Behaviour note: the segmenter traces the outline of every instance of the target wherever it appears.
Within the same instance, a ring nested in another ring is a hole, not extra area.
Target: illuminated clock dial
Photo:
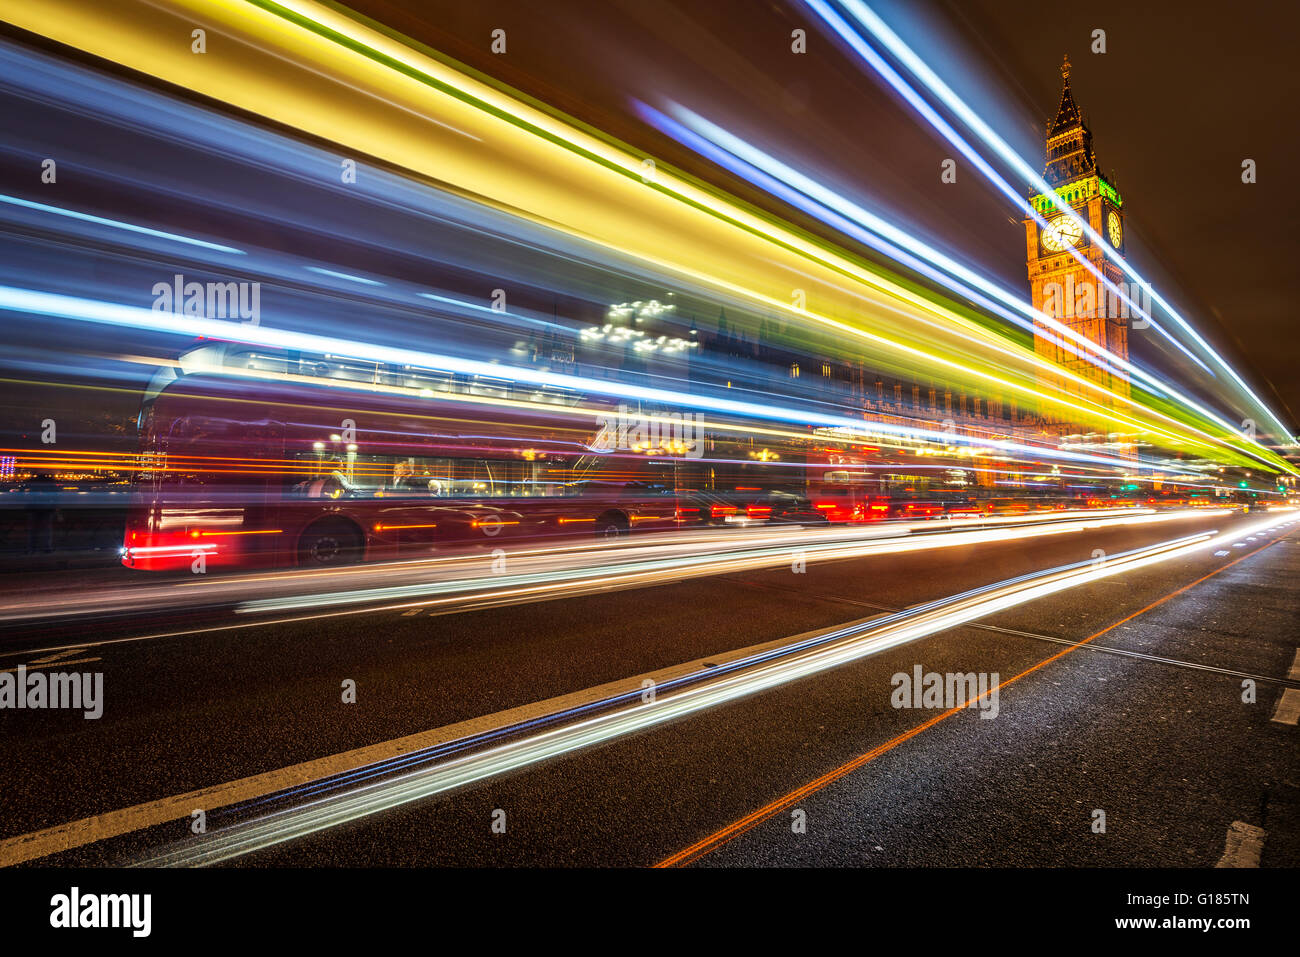
[[[1108,237],[1113,246],[1117,249],[1120,247],[1122,239],[1122,227],[1120,219],[1116,212],[1111,211],[1108,216],[1107,225]]]
[[[1081,238],[1083,233],[1083,226],[1081,221],[1074,217],[1062,214],[1050,220],[1042,234],[1042,244],[1045,249],[1052,252],[1058,252],[1066,248],[1075,246]]]

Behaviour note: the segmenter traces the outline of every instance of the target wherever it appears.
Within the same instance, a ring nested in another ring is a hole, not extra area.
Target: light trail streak
[[[618,564],[605,561],[595,568],[583,567],[451,582],[421,583],[297,597],[259,599],[238,604],[235,613],[250,614],[365,604],[368,611],[384,610],[393,611],[417,606],[429,608],[462,602],[468,593],[479,603],[539,596],[556,598],[589,591],[638,586],[780,566],[792,562],[792,544],[786,543],[777,546],[755,546],[740,554],[690,554]],[[1021,524],[1005,529],[965,529],[957,527],[942,534],[886,538],[887,530],[865,541],[819,543],[814,540],[797,545],[807,561],[829,561],[989,543],[1003,543],[1045,536],[1207,517],[1204,511],[1170,512]],[[952,527],[961,522],[979,524],[981,519],[951,520]],[[377,608],[371,607],[376,602],[386,603]],[[485,582],[493,587],[483,592]]]
[[[59,216],[130,232],[178,243],[191,245],[219,252],[244,255],[243,250],[175,233],[167,232],[122,221],[110,219],[57,206],[25,200],[17,197],[0,194],[0,203],[15,206],[49,215]]]
[[[871,213],[678,104],[669,104],[673,118],[647,105],[638,103],[637,108],[648,122],[709,159],[875,249],[1031,332],[1034,324],[1006,310],[1005,305],[1031,317],[1042,316],[1041,321],[1073,341],[1073,346],[1053,337],[1052,342],[1112,373],[1118,370],[1098,363],[1099,355],[1121,366],[1124,361],[1078,333],[1042,314],[1036,314],[1027,304],[904,230]],[[934,265],[971,286],[957,284],[929,265]],[[1001,307],[970,286],[977,288],[1004,303]],[[1144,376],[1141,370],[1133,369],[1134,374]],[[1101,391],[1094,382],[1087,385]]]
[[[100,587],[79,583],[74,591],[58,589],[11,595],[0,608],[0,622],[16,625],[70,616],[227,606],[236,598],[247,606],[258,591],[267,599],[278,596],[312,608],[312,594],[369,594],[377,588],[461,588],[442,600],[416,600],[395,605],[389,610],[404,610],[414,606],[458,610],[478,600],[515,604],[567,596],[661,582],[663,563],[674,563],[682,569],[674,574],[698,577],[786,564],[798,550],[813,562],[852,556],[860,546],[914,536],[914,547],[941,547],[940,539],[957,532],[990,531],[1069,524],[1105,528],[1107,523],[1143,524],[1179,518],[1210,518],[1228,513],[1217,510],[1155,513],[1148,509],[1123,508],[977,518],[893,522],[861,528],[810,529],[803,527],[776,530],[763,526],[718,528],[704,532],[651,533],[646,540],[598,541],[519,549],[511,552],[512,567],[529,569],[539,582],[551,575],[552,583],[501,591],[502,576],[482,574],[492,557],[477,548],[450,555],[331,569],[292,570],[196,580],[155,582],[149,578],[124,588],[117,584]],[[242,628],[374,612],[372,605],[342,611],[270,621],[250,616]],[[605,572],[620,567],[626,574],[616,582],[592,582],[593,566]],[[222,627],[109,640],[148,640],[226,628]],[[440,577],[435,583],[427,579],[432,572]],[[486,590],[476,597],[474,587]],[[0,652],[1,657],[22,652]]]
[[[843,7],[971,130],[1023,178],[1051,200],[1062,213],[1072,213],[1071,209],[1033,167],[1018,154],[973,110],[862,0],[841,0]],[[1279,428],[1278,438],[1290,443],[1292,432],[1211,345],[1198,334],[1194,327],[1175,310],[1131,264],[1108,245],[1088,222],[1082,224],[1090,240],[1103,250],[1111,261],[1140,285],[1216,364],[1231,377],[1249,398]],[[843,38],[869,65],[903,92],[888,74],[893,72],[882,60],[864,53],[863,45],[846,35],[845,24],[823,0],[804,1]],[[976,167],[1016,203],[1017,208],[1030,217],[1037,216],[1031,207],[986,163],[978,161]],[[920,113],[942,133],[947,124],[930,109]],[[1185,353],[1185,347],[1170,337]],[[914,95],[907,97],[915,106]]]
[[[370,286],[380,286],[384,285],[382,282],[375,280],[321,267],[308,266],[307,269],[318,274],[340,279],[347,281]]]
[[[884,79],[925,119],[947,140],[955,147],[1023,213],[1045,225],[1043,218],[1028,205],[956,131],[949,123],[945,120],[824,0],[804,0],[845,42],[856,53]],[[1208,373],[1213,374],[1203,362],[1113,284],[1097,269],[1072,249],[1071,254],[1082,266],[1090,271],[1102,285],[1123,297],[1139,314],[1151,321],[1153,327],[1185,355]]]
[[[675,119],[641,103],[638,109],[653,124],[696,151],[841,230],[861,240],[948,287],[958,295],[975,300],[989,310],[1034,333],[1035,321],[1071,341],[1048,336],[1049,340],[1109,373],[1137,377],[1148,387],[1227,430],[1235,441],[1244,438],[1231,423],[1150,373],[1097,344],[945,254],[925,244],[906,231],[873,214],[680,105],[671,104]],[[1105,394],[1109,400],[1152,411],[1129,396],[1105,388],[1044,359],[1035,364],[1072,383]],[[1231,446],[1252,456],[1269,455],[1268,448],[1246,436],[1258,452]],[[933,264],[961,281],[957,284],[926,264]],[[1195,432],[1217,443],[1225,440],[1196,428]],[[1175,424],[1171,417],[1161,414],[1160,418]]]
[[[290,373],[273,373],[247,368],[229,367],[222,370],[223,375],[268,382],[292,382],[312,387],[406,396],[416,401],[453,401],[459,404],[479,405],[520,410],[535,410],[535,403],[514,399],[458,393],[445,395],[429,394],[417,388],[321,378]],[[858,424],[867,434],[837,436],[835,440],[862,447],[882,446],[903,451],[915,451],[905,440],[935,437],[954,438],[952,433],[937,433],[917,427],[901,426],[893,435],[871,434],[876,423]],[[759,436],[798,441],[808,438],[805,432],[760,427],[750,422],[739,423],[722,419],[709,419],[700,421],[700,427],[710,433],[725,434],[748,438]],[[609,409],[588,405],[547,407],[549,413],[556,416],[570,416],[590,423],[592,416],[607,414]],[[979,448],[986,439],[991,446],[997,442],[990,431],[956,437],[972,451]],[[1139,457],[1136,461],[1122,459],[1110,460],[1104,464],[1160,469],[1160,463]],[[182,363],[148,358],[118,356],[122,360],[163,367],[182,368]],[[943,469],[953,466],[908,463],[908,468]],[[658,415],[647,415],[645,421],[671,425],[671,420]],[[256,404],[256,400],[223,397],[220,401]],[[861,468],[896,467],[873,463],[865,464]],[[1036,458],[1010,460],[1037,463]],[[347,413],[344,408],[335,408],[338,413]],[[320,407],[303,406],[316,412]],[[398,416],[397,412],[380,414]],[[1029,446],[1036,451],[1043,447]],[[499,371],[507,367],[495,366]],[[716,462],[725,459],[707,459]]]
[[[223,370],[223,374],[263,382],[295,382],[311,387],[406,396],[420,402],[447,400],[460,404],[527,411],[535,409],[534,402],[460,393],[442,396],[407,387],[334,380],[294,374],[280,374],[235,367]],[[17,455],[31,468],[73,467],[85,470],[139,471],[136,454],[83,451],[30,449],[5,449],[0,451]],[[702,420],[701,427],[712,433],[799,441],[807,438],[804,432],[758,426],[750,422],[740,423],[724,419]],[[902,436],[894,437],[869,433],[865,437],[838,435],[834,441],[873,449],[877,446],[912,452],[919,451]],[[1070,477],[1104,482],[1114,477],[1099,470],[1094,474],[1029,472],[981,466],[981,470],[1000,475],[1039,475],[1049,478]],[[547,407],[550,415],[573,417],[588,425],[593,415],[605,414],[609,409],[589,405]],[[181,361],[135,356],[113,356],[117,360],[158,367],[182,369]],[[1165,479],[1165,485],[1193,488],[1210,488],[1214,482]],[[67,388],[136,395],[136,389],[110,389],[102,386],[72,385]],[[953,467],[947,464],[907,463],[907,469],[940,471]],[[275,471],[264,463],[278,461],[261,459],[254,463],[244,462],[241,471]],[[1159,470],[1166,467],[1140,458],[1136,461],[1123,461],[1123,466]],[[308,412],[333,411],[345,416],[351,408],[340,406],[329,409],[316,405],[301,407]],[[254,406],[261,402],[257,399],[226,396],[219,401]],[[865,463],[857,468],[882,470],[899,467],[892,463]],[[0,382],[31,386],[46,384],[40,381],[0,379]],[[971,436],[970,454],[977,454],[981,436]],[[1010,462],[1037,462],[1036,458],[1005,456]],[[198,457],[177,457],[176,461],[199,461]],[[709,457],[708,462],[725,462],[733,460]],[[380,412],[384,416],[402,417],[400,413]],[[646,421],[668,421],[651,415]],[[1195,471],[1186,463],[1179,469]],[[285,465],[299,465],[294,461],[284,460]]]
[[[331,61],[343,73],[345,64],[363,71],[372,84],[376,63],[396,76],[388,93],[395,101],[409,94],[413,81],[438,92],[433,109],[446,109],[453,100],[460,116],[467,109],[480,111],[476,121],[497,138],[503,132],[492,125],[504,123],[545,145],[511,139],[521,156],[553,157],[555,147],[588,164],[594,163],[624,180],[613,192],[658,215],[666,211],[648,198],[673,199],[678,205],[672,215],[688,217],[697,227],[676,234],[706,236],[697,214],[703,212],[733,227],[889,297],[880,308],[896,312],[901,303],[911,320],[924,322],[924,315],[952,315],[882,274],[870,273],[821,244],[727,202],[664,169],[653,183],[642,183],[642,157],[594,136],[486,85],[467,78],[441,62],[417,54],[388,37],[362,27],[339,12],[309,3],[257,3],[278,26],[264,37],[268,44],[285,41],[284,22],[315,35],[312,39],[293,35],[293,48],[299,58],[317,56],[323,42],[348,51],[347,57],[335,52]],[[1026,374],[1014,367],[1033,361],[1026,349],[1011,350],[981,369],[934,352],[918,349],[817,312],[793,309],[790,303],[738,279],[737,260],[708,270],[693,269],[687,260],[671,264],[647,249],[632,249],[626,241],[613,247],[707,286],[846,335],[866,339],[908,361],[940,366],[945,374],[990,384],[1076,411],[1088,419],[1128,424],[1100,406],[1079,404],[1043,394],[1016,378]],[[204,87],[210,94],[263,111],[299,128],[319,131],[325,115],[284,115],[285,104],[263,100],[248,104],[238,78],[206,76],[186,71],[192,82],[212,80],[220,89]],[[558,210],[543,214],[541,205],[553,201],[539,193],[509,196],[473,189],[475,193],[524,209],[573,233],[607,235],[607,230],[567,222]],[[231,29],[242,36],[260,29],[266,21],[243,4],[221,4],[213,9],[231,17]],[[76,38],[94,48],[102,45],[84,21],[49,21],[44,25],[69,42]],[[104,52],[130,62],[147,48],[147,40],[138,33],[132,45]],[[695,262],[716,259],[717,249],[736,247],[737,234],[716,244]],[[149,60],[145,68],[167,75],[165,58]],[[451,165],[440,164],[436,176],[450,175]],[[353,54],[369,61],[363,68],[351,61]],[[622,231],[624,241],[638,236],[642,231]],[[831,277],[829,287],[843,294],[837,278]],[[636,183],[637,197],[628,192],[629,183]],[[994,348],[990,342],[982,341],[981,349]],[[951,354],[972,358],[966,351]],[[601,213],[603,228],[610,220]]]
[[[145,866],[204,866],[232,859],[424,799],[634,734],[837,668],[869,656],[1065,590],[1202,552],[1230,536],[1208,532],[1156,544],[1108,558],[1104,564],[1080,563],[1018,578],[877,620],[825,632],[817,645],[801,644],[793,655],[720,676],[701,675],[702,680],[679,691],[657,694],[653,701],[590,717],[477,752],[451,758],[389,779],[356,785],[340,794],[318,799],[201,836],[192,842],[138,862]],[[1277,523],[1274,518],[1250,528],[1259,531]]]
[[[876,431],[908,437],[974,444],[1039,456],[1123,467],[1130,466],[1130,460],[1071,452],[1066,450],[967,436],[881,422],[864,423],[862,419],[700,395],[458,357],[259,326],[234,326],[227,321],[170,314],[129,306],[0,285],[0,310],[70,318],[113,326],[134,328],[190,338],[228,339],[237,333],[239,341],[273,348],[294,349],[321,354],[347,354],[383,363],[423,366],[444,371],[512,380],[582,392],[758,418],[841,429],[863,435]]]

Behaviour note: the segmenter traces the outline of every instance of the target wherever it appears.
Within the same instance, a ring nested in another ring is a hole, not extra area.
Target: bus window
[[[350,453],[345,456],[318,451],[295,454],[285,482],[291,497],[391,497],[484,498],[531,496],[546,493],[547,483],[538,482],[535,463],[508,460],[464,459]],[[563,484],[553,478],[549,484],[553,495]]]

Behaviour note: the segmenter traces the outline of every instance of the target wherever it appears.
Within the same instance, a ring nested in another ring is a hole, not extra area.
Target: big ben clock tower
[[[1124,249],[1124,215],[1121,195],[1099,170],[1093,150],[1092,135],[1074,101],[1069,82],[1070,64],[1067,56],[1062,66],[1063,90],[1056,118],[1047,126],[1044,178],[1071,211],[1063,214],[1045,194],[1031,196],[1030,203],[1047,221],[1044,229],[1034,219],[1025,219],[1028,273],[1033,307],[1121,358],[1128,358],[1128,311],[1099,279],[1097,273],[1122,290],[1122,273],[1088,237],[1082,225],[1086,222],[1115,252]],[[1127,379],[1097,365],[1053,341],[1062,337],[1036,322],[1035,352],[1074,374],[1122,394],[1128,394]],[[1040,389],[1051,394],[1078,395],[1079,385],[1045,374],[1039,380]],[[1043,418],[1057,426],[1069,424],[1059,414],[1043,409]]]

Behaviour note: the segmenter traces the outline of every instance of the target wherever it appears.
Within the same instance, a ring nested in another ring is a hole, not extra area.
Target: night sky
[[[1058,107],[1062,54],[1071,55],[1071,86],[1093,132],[1099,162],[1126,198],[1129,258],[1293,425],[1300,410],[1300,349],[1294,329],[1295,264],[1300,256],[1293,168],[1300,146],[1293,105],[1300,96],[1291,43],[1300,27],[1300,7],[1276,4],[1223,6],[1180,3],[1099,3],[1072,5],[1014,0],[955,0],[945,3],[878,3],[882,15],[1025,156],[1041,162],[1043,125]],[[350,6],[665,160],[728,186],[751,200],[773,206],[647,128],[632,113],[635,98],[656,106],[673,99],[732,130],[990,271],[1015,290],[1026,291],[1023,228],[1006,204],[973,170],[950,186],[939,183],[939,163],[953,151],[820,31],[811,15],[795,4],[733,0],[701,2],[550,0],[545,4],[484,0],[471,4],[357,0]],[[1189,371],[1148,343],[1134,343],[1135,354],[1181,378]],[[808,29],[808,54],[790,53],[790,30]],[[507,30],[507,54],[490,53],[490,33]],[[1241,183],[1241,161],[1256,160],[1258,183]],[[1090,53],[1093,29],[1106,30],[1107,53]]]

